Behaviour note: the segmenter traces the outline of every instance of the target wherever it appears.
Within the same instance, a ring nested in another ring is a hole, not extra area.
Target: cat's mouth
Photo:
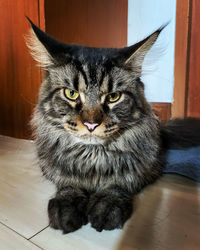
[[[106,138],[94,135],[90,134],[92,135],[84,135],[80,136],[75,134],[72,134],[77,138],[75,139],[79,142],[81,142],[85,144],[105,144],[106,140]]]
[[[104,145],[108,143],[108,140],[109,142],[112,136],[113,138],[113,136],[106,134],[101,134],[95,133],[93,132],[89,134],[85,133],[77,133],[74,131],[70,131],[68,129],[68,132],[70,132],[71,136],[72,134],[76,142],[80,142],[86,144],[97,144],[95,145],[99,144]]]
[[[94,129],[94,131],[88,131],[88,129],[86,129],[86,127],[81,124],[77,123],[77,125],[75,128],[70,125],[66,123],[65,122],[64,126],[67,131],[78,139],[82,141],[82,142],[98,144],[103,144],[111,138],[118,130],[118,126],[116,126],[116,124],[111,127],[108,127],[104,125],[102,125]]]

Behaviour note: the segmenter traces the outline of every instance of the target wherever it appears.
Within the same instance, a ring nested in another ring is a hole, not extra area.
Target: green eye
[[[120,92],[114,92],[116,93],[112,93],[108,95],[108,101],[112,103],[118,101],[121,96]]]
[[[74,101],[79,97],[79,93],[77,91],[68,89],[65,89],[64,92],[65,96],[69,99]]]

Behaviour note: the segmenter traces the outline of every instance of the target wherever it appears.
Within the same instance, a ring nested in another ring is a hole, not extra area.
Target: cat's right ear
[[[31,54],[36,61],[39,62],[39,66],[44,67],[42,68],[47,68],[56,64],[57,64],[62,57],[62,55],[66,54],[67,48],[68,50],[68,45],[60,42],[48,35],[40,29],[27,17],[27,18],[31,25],[30,34],[24,39],[26,39],[26,43],[31,52]]]

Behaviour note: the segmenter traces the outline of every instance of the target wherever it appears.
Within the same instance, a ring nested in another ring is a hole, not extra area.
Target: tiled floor
[[[132,217],[123,230],[105,231],[99,233],[92,229],[89,224],[77,231],[63,236],[60,231],[53,230],[48,227],[46,208],[48,200],[53,194],[55,190],[53,185],[43,179],[36,163],[33,143],[29,141],[0,136],[0,250],[44,249],[49,250],[127,250],[135,249],[143,250],[196,250],[200,250],[200,190],[194,182],[188,179],[179,176],[171,175],[167,175],[163,177],[154,184],[145,189],[136,199],[135,212]]]

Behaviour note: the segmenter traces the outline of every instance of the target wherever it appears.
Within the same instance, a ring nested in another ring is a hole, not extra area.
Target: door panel
[[[32,0],[27,1],[21,0],[14,1],[12,0],[0,0],[0,13],[1,17],[0,28],[0,80],[1,84],[0,105],[0,133],[6,135],[15,137],[28,138],[30,137],[30,130],[28,125],[32,111],[35,105],[39,85],[41,80],[39,68],[35,68],[35,63],[32,59],[25,44],[24,37],[28,32],[30,26],[24,15],[26,15],[32,19],[34,23],[39,24],[38,9],[38,1]]]
[[[45,10],[46,32],[54,36],[58,39],[67,43],[75,43],[83,45],[99,47],[123,47],[127,45],[127,12],[128,4],[127,0],[84,0],[60,0],[55,4],[55,0],[48,0],[45,4]]]
[[[191,20],[190,35],[189,52],[190,50],[189,57],[189,62],[188,83],[188,88],[187,107],[187,116],[192,117],[200,117],[200,34],[199,30],[200,24],[200,1],[198,0],[194,0],[192,1],[191,2]]]
[[[200,51],[200,35],[199,31],[200,23],[200,0],[177,0],[176,25],[176,35],[175,58],[175,76],[174,97],[174,101],[172,107],[172,117],[200,117]]]

